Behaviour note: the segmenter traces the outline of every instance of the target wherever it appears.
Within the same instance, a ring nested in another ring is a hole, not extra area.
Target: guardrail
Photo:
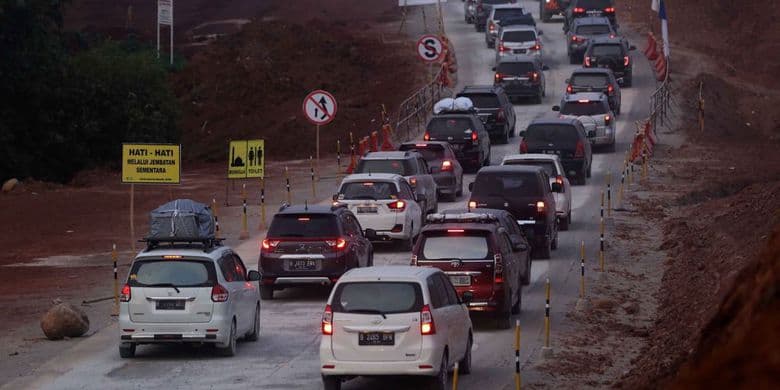
[[[448,96],[452,95],[452,91],[445,85],[441,81],[443,72],[447,72],[444,66],[441,66],[432,81],[419,89],[413,94],[401,103],[398,110],[394,128],[395,130],[395,137],[397,141],[407,141],[417,136],[420,128],[425,125],[425,122],[432,111],[433,105],[444,96]]]

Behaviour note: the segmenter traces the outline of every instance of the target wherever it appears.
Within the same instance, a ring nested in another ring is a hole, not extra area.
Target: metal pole
[[[242,224],[240,236],[240,239],[245,239],[249,238],[248,228],[247,209],[247,196],[246,185],[244,182],[242,185]]]
[[[546,280],[546,290],[545,313],[545,319],[544,323],[545,329],[545,338],[544,345],[546,348],[550,348],[550,305],[551,287],[550,280],[548,277]]]
[[[171,0],[171,14],[170,35],[170,63],[171,67],[173,65],[174,57],[174,52],[173,54],[174,48],[174,0]]]
[[[316,166],[317,176],[318,178],[320,174],[319,170],[320,152],[320,125],[316,125],[316,144],[317,142],[316,151]]]
[[[287,198],[287,202],[290,206],[292,204],[291,191],[289,173],[288,168],[289,167],[285,166],[285,174],[286,184]]]
[[[310,156],[310,169],[311,177],[312,193],[312,197],[313,197],[312,201],[316,201],[316,188],[315,175],[314,164],[312,158],[312,156]]]
[[[131,247],[133,252],[136,252],[135,234],[134,217],[134,184],[130,184],[130,208],[129,212],[130,224]]]
[[[604,272],[604,229],[605,231],[604,222],[604,193],[602,190],[601,195],[601,207],[600,230],[600,243],[599,256],[600,268],[601,272]]]
[[[584,240],[582,241],[581,242],[581,248],[580,252],[581,258],[581,271],[580,292],[580,298],[584,298],[585,292],[585,244]]]
[[[260,179],[261,183],[260,202],[261,209],[261,213],[260,230],[261,230],[265,229],[266,225],[266,216],[265,193],[265,183],[264,178]]]
[[[515,346],[514,344],[515,350],[515,390],[520,390],[521,386],[520,363],[520,350],[521,334],[520,321],[516,319],[515,336]]]
[[[341,151],[340,140],[337,140],[337,174],[340,175],[341,175]]]
[[[611,217],[612,202],[611,198],[611,178],[612,180],[611,169],[607,174],[607,213],[608,217]]]
[[[113,315],[119,315],[119,295],[118,276],[117,259],[118,257],[116,248],[116,244],[114,242],[112,249],[112,255],[111,253],[113,264],[113,281],[114,303],[114,308]]]

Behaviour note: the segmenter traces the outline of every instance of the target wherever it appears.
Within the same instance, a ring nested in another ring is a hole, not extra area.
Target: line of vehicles
[[[236,253],[213,237],[153,242],[135,258],[120,297],[120,356],[133,357],[139,344],[192,342],[213,344],[222,355],[234,356],[237,339],[257,340],[260,329],[261,300],[273,300],[276,292],[289,287],[332,286],[322,315],[320,353],[322,382],[327,390],[340,389],[343,382],[358,376],[385,375],[427,376],[431,389],[447,389],[448,373],[457,361],[461,374],[470,374],[474,329],[469,315],[480,312],[492,317],[500,330],[511,327],[511,317],[522,310],[522,287],[531,283],[532,258],[548,259],[558,245],[558,233],[569,229],[572,222],[572,185],[583,185],[592,172],[592,150],[598,146],[614,152],[615,118],[621,110],[621,87],[631,86],[631,46],[618,35],[613,0],[539,1],[544,23],[553,15],[564,15],[569,59],[583,55],[583,66],[568,77],[563,102],[551,108],[559,114],[538,118],[518,132],[513,100],[524,96],[540,103],[545,94],[545,66],[540,32],[532,15],[512,0],[465,0],[465,19],[485,34],[486,45],[496,49],[494,85],[466,86],[452,98],[438,103],[420,141],[405,142],[392,152],[371,152],[361,157],[354,173],[344,178],[330,204],[283,205],[274,216],[260,247],[258,270],[249,270]],[[392,243],[410,254],[410,265],[374,267],[374,246],[382,242]],[[505,156],[499,166],[491,166],[491,142],[506,143],[517,135],[522,137],[517,154]],[[461,200],[466,186],[470,193],[463,208],[439,211],[439,199]],[[472,183],[464,183],[464,172],[477,173]]]

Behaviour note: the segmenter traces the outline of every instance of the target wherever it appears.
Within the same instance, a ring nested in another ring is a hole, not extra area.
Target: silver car
[[[517,4],[501,4],[493,6],[487,17],[485,33],[485,39],[486,43],[489,48],[494,48],[497,35],[499,31],[502,20],[521,17],[526,14],[523,7]]]
[[[496,63],[497,65],[502,57],[512,55],[525,55],[542,59],[542,45],[540,39],[541,32],[537,30],[535,26],[521,25],[513,25],[501,28],[496,42]]]
[[[616,121],[614,112],[611,110],[607,96],[600,92],[585,92],[565,95],[562,100],[560,106],[553,106],[553,111],[559,111],[562,118],[575,118],[582,122],[589,140],[592,145],[597,146],[604,146],[612,153],[615,149]]]
[[[248,271],[240,257],[229,248],[214,242],[210,244],[187,244],[151,245],[145,250],[139,253],[132,263],[127,281],[121,290],[119,321],[120,342],[119,351],[122,358],[133,358],[138,344],[179,343],[193,343],[214,344],[222,356],[233,356],[236,351],[236,339],[241,338],[251,341],[257,341],[260,330],[260,300],[258,282],[260,276],[257,271]]]

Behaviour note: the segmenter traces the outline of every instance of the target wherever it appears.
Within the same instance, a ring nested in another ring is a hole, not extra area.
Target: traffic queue
[[[515,103],[521,98],[538,105],[546,94],[547,59],[534,16],[513,1],[465,0],[466,20],[484,34],[487,47],[495,49],[494,84],[472,85],[437,103],[419,139],[398,145],[397,151],[370,152],[361,156],[354,173],[345,176],[329,204],[282,204],[259,245],[258,270],[248,270],[241,257],[214,235],[213,217],[206,205],[186,200],[173,201],[152,212],[147,247],[136,256],[120,296],[120,356],[132,358],[138,345],[160,343],[212,343],[221,355],[234,356],[238,339],[256,341],[260,332],[261,302],[272,300],[277,292],[290,287],[331,286],[331,291],[322,312],[320,353],[322,381],[326,389],[340,389],[343,382],[358,376],[407,375],[426,377],[432,389],[447,389],[448,374],[457,362],[461,376],[470,374],[474,329],[470,316],[476,313],[492,318],[499,329],[511,328],[513,316],[522,312],[522,287],[531,284],[532,259],[549,259],[558,245],[558,235],[572,226],[572,185],[584,185],[592,173],[592,151],[614,152],[617,115],[621,112],[621,87],[630,87],[632,78],[630,51],[634,49],[619,35],[613,0],[572,0],[552,11],[540,2],[544,23],[551,13],[564,15],[569,61],[582,60],[583,67],[567,78],[564,97],[550,115],[532,120],[526,128],[518,129]],[[375,246],[392,245],[409,254],[409,266],[374,266]],[[517,154],[505,156],[498,166],[491,166],[491,143],[506,143],[515,136],[522,137]],[[462,202],[445,211],[439,201]]]

